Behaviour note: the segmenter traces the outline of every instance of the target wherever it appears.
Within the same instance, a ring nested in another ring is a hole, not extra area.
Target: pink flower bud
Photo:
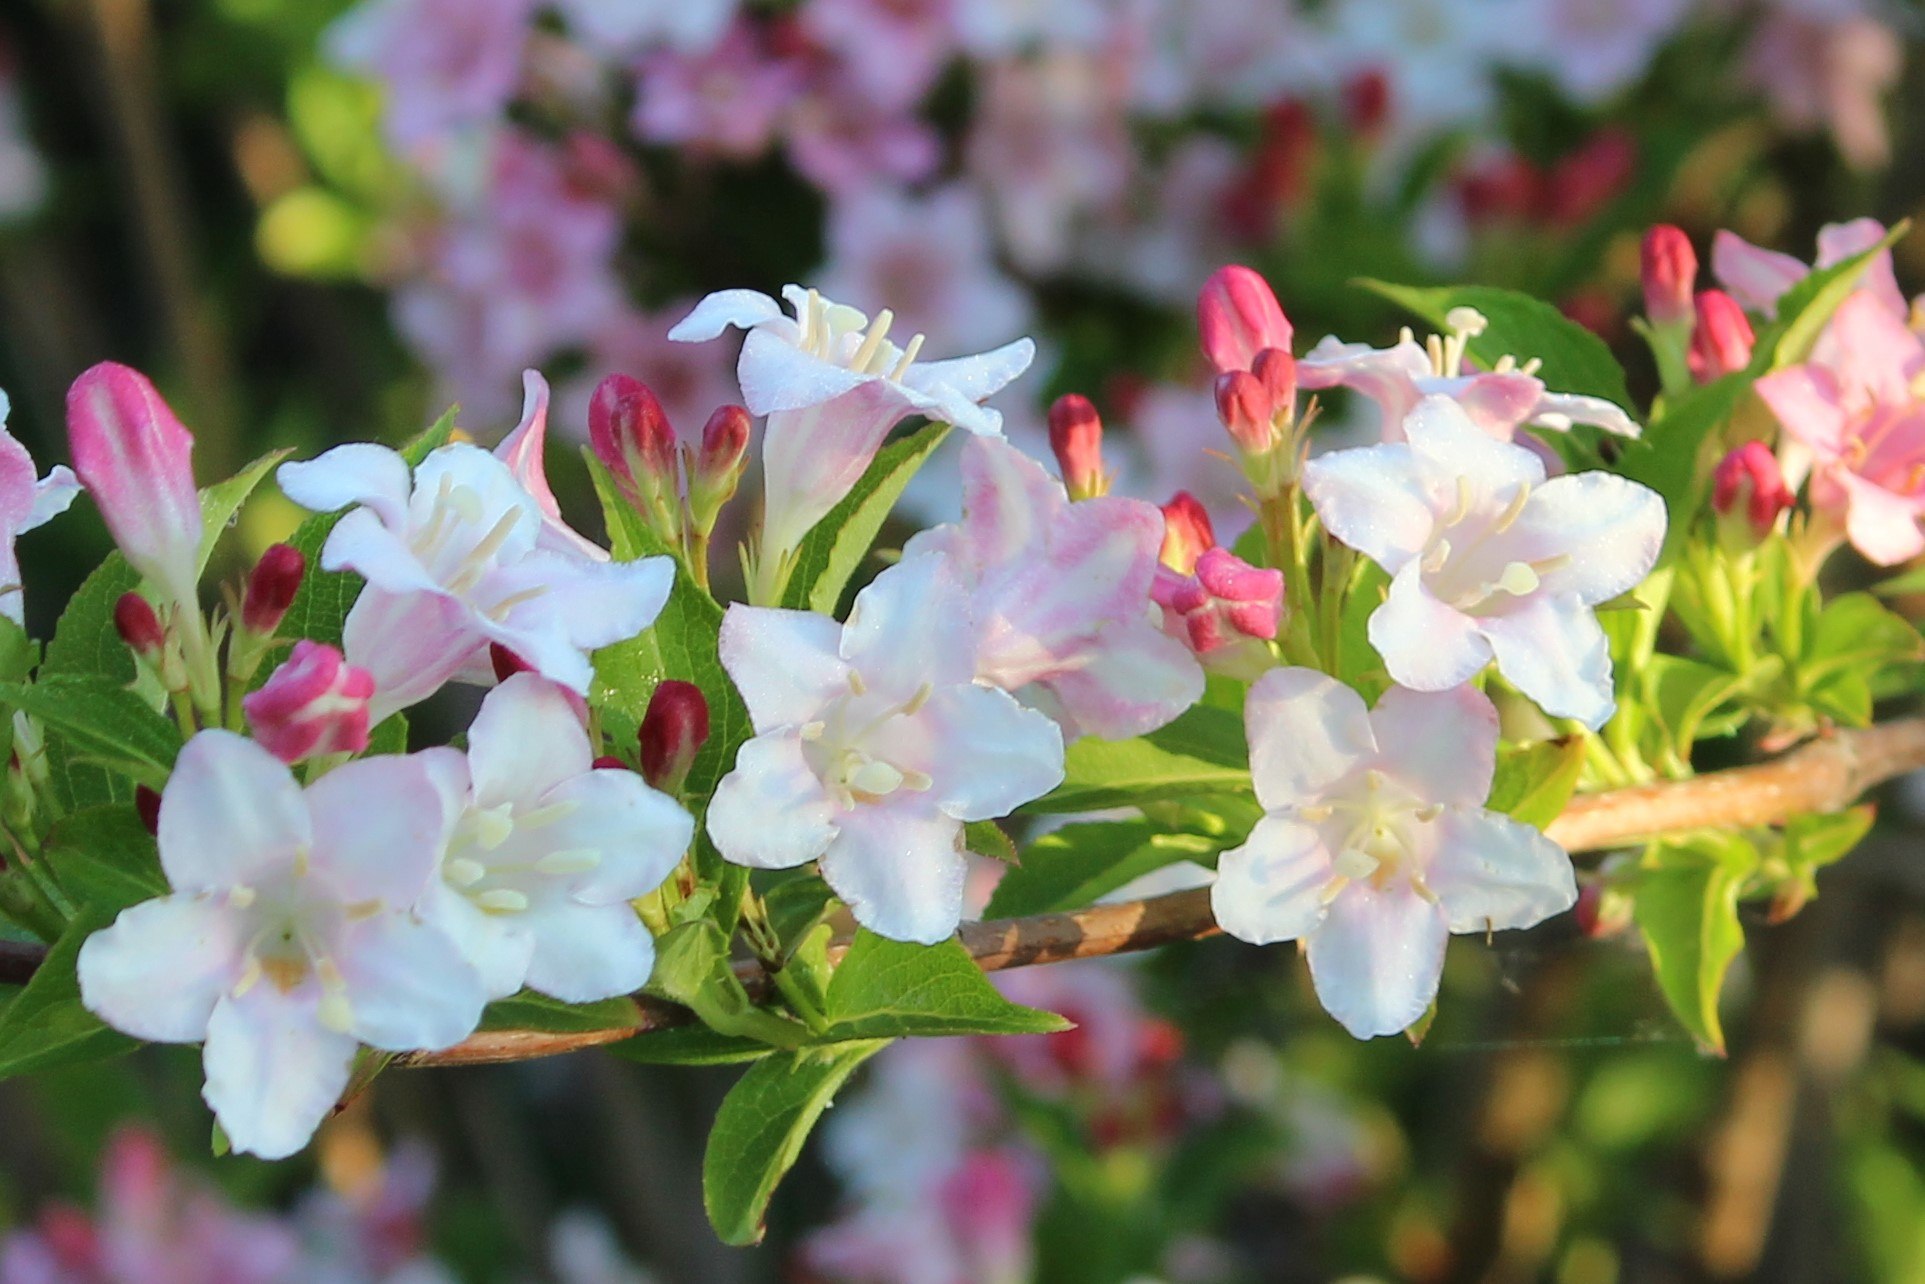
[[[589,410],[589,435],[592,450],[632,498],[653,486],[675,490],[676,439],[660,402],[646,385],[626,375],[612,374],[603,379],[592,395]]]
[[[1699,383],[1708,383],[1726,375],[1743,370],[1749,365],[1755,341],[1753,329],[1743,309],[1731,295],[1719,290],[1706,290],[1695,296],[1696,323],[1687,360],[1691,374]]]
[[[93,497],[116,543],[129,562],[177,603],[191,606],[196,600],[203,522],[191,466],[192,438],[147,378],[124,365],[108,362],[93,366],[75,380],[67,396],[69,438],[74,470]]]
[[[612,755],[603,755],[594,759],[591,765],[595,770],[629,770],[628,765],[619,757]]]
[[[1108,488],[1103,466],[1102,449],[1103,427],[1097,409],[1087,397],[1072,393],[1058,398],[1048,412],[1049,440],[1067,491],[1074,501],[1104,495]]]
[[[1734,540],[1739,548],[1753,547],[1772,531],[1779,514],[1792,506],[1796,496],[1787,485],[1776,455],[1760,441],[1751,441],[1728,453],[1715,469],[1713,479],[1712,507],[1718,516],[1721,535],[1729,546]],[[1743,529],[1726,529],[1740,522]]]
[[[1208,514],[1200,502],[1187,492],[1179,492],[1161,509],[1165,522],[1165,531],[1159,560],[1180,575],[1189,575],[1203,552],[1216,544],[1213,528]]]
[[[138,656],[151,662],[157,661],[164,647],[166,638],[165,631],[152,605],[139,593],[127,592],[117,601],[114,610],[114,621],[116,629],[124,643]]]
[[[1197,559],[1195,574],[1200,584],[1221,607],[1232,628],[1242,635],[1266,640],[1275,639],[1281,625],[1282,611],[1283,575],[1279,570],[1254,567],[1224,548],[1211,548]]]
[[[737,479],[747,451],[751,429],[751,417],[747,409],[739,405],[724,405],[716,409],[710,416],[703,429],[697,472],[705,485],[711,485],[715,480],[727,477],[732,479],[729,489],[733,491],[733,479]]]
[[[681,789],[695,758],[710,734],[708,703],[700,688],[688,682],[670,679],[657,684],[642,720],[638,735],[641,772],[649,784],[668,793]]]
[[[306,559],[301,552],[287,544],[275,544],[264,552],[250,576],[243,599],[242,622],[244,628],[257,636],[268,637],[275,632],[293,601],[305,575]]]
[[[1199,328],[1203,352],[1218,373],[1250,369],[1258,353],[1267,348],[1289,350],[1294,332],[1272,290],[1260,275],[1245,266],[1229,265],[1218,269],[1205,284],[1197,300]]]
[[[1653,324],[1663,326],[1689,324],[1695,313],[1693,297],[1698,266],[1697,257],[1689,239],[1681,229],[1673,225],[1659,224],[1650,228],[1643,240],[1641,250],[1641,279],[1646,315]]]
[[[370,728],[369,702],[375,691],[375,680],[369,671],[347,665],[341,652],[332,646],[305,640],[296,643],[290,656],[259,689],[243,698],[243,709],[252,735],[270,752],[289,764],[319,754],[359,752],[367,747]]]
[[[1277,437],[1273,423],[1271,398],[1260,379],[1250,371],[1235,370],[1218,375],[1213,389],[1218,416],[1241,453],[1247,456],[1263,456],[1277,444]]]

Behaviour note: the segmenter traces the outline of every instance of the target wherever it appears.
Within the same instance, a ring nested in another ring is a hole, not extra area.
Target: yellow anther
[[[546,875],[558,876],[589,872],[598,867],[602,861],[601,853],[594,849],[570,849],[551,853],[538,860],[535,865],[536,871]]]
[[[1520,561],[1507,564],[1492,588],[1517,596],[1523,596],[1535,591],[1540,585],[1539,576],[1530,564]]]
[[[485,911],[493,913],[514,913],[526,910],[530,903],[528,897],[520,892],[504,888],[496,888],[484,892],[473,898],[476,905]]]

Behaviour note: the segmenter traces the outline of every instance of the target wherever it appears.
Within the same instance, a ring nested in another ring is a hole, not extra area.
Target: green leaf
[[[861,929],[834,973],[828,992],[826,1013],[831,1023],[827,1038],[835,1040],[904,1036],[1050,1033],[1070,1028],[1070,1023],[1057,1015],[1013,1003],[1001,995],[958,941],[953,938],[931,946],[890,940]]]
[[[1676,1017],[1703,1047],[1722,1055],[1726,1044],[1717,1006],[1724,978],[1745,942],[1736,907],[1744,884],[1756,863],[1756,853],[1744,839],[1727,834],[1676,844],[1660,857],[1664,865],[1642,872],[1635,886],[1635,918],[1642,932],[1660,988]]]
[[[1229,843],[1195,834],[1171,833],[1140,819],[1071,824],[1035,839],[1026,849],[1020,864],[1004,872],[985,911],[985,917],[1013,917],[1085,907],[1134,879],[1180,861],[1207,863]]]
[[[658,939],[656,961],[648,989],[693,1010],[705,1025],[723,1034],[755,1039],[779,1047],[797,1047],[809,1039],[807,1028],[775,1012],[754,1005],[731,965],[726,941],[713,921],[701,920],[678,925]]]
[[[141,902],[168,894],[169,886],[159,863],[156,841],[131,807],[102,805],[67,814],[53,826],[43,846],[44,858],[59,884],[81,903],[109,914]]]
[[[1628,410],[1633,404],[1622,369],[1603,340],[1544,301],[1514,291],[1488,286],[1409,287],[1363,278],[1357,284],[1403,307],[1441,332],[1447,327],[1447,314],[1456,307],[1472,307],[1489,322],[1483,333],[1469,341],[1468,352],[1483,369],[1490,369],[1507,354],[1521,361],[1536,358],[1542,363],[1538,376],[1549,390],[1600,397]]]
[[[883,447],[853,489],[805,536],[797,552],[797,562],[783,593],[782,606],[834,615],[844,590],[869,550],[898,498],[921,466],[942,443],[951,429],[947,424],[933,423]]]
[[[1868,803],[1834,813],[1802,815],[1787,823],[1784,832],[1784,855],[1787,862],[1795,871],[1814,871],[1837,861],[1855,849],[1869,831],[1875,819],[1876,808]]]
[[[1691,750],[1698,739],[1703,721],[1744,690],[1744,678],[1727,670],[1693,660],[1658,653],[1650,658],[1637,676],[1646,708],[1652,713],[1668,737],[1679,767],[1689,767]]]
[[[586,1004],[570,1004],[526,989],[516,995],[490,1003],[484,1011],[480,1028],[489,1031],[528,1030],[552,1033],[590,1033],[599,1031],[640,1028],[641,1012],[631,998],[620,996]]]
[[[1784,292],[1775,309],[1778,319],[1777,329],[1762,336],[1759,346],[1772,352],[1774,370],[1807,361],[1819,337],[1843,302],[1859,288],[1864,272],[1876,256],[1889,250],[1910,231],[1910,220],[1900,220],[1877,245],[1829,267],[1816,269]]]
[[[1008,864],[1017,864],[1020,858],[1015,843],[1004,830],[993,821],[972,821],[964,825],[964,844],[967,851]]]
[[[725,1097],[710,1133],[703,1163],[703,1200],[714,1229],[725,1242],[738,1246],[754,1245],[763,1237],[766,1208],[778,1183],[795,1162],[813,1126],[851,1073],[890,1041],[881,1039],[773,1055],[753,1066]]]
[[[82,1005],[75,970],[76,958],[85,939],[108,922],[110,916],[91,909],[83,911],[68,927],[28,983],[0,1016],[0,1079],[40,1069],[115,1056],[136,1047],[135,1041],[111,1030]]]
[[[1854,670],[1866,676],[1890,664],[1920,659],[1925,653],[1925,641],[1910,622],[1883,606],[1870,592],[1855,592],[1840,595],[1823,605],[1797,670],[1798,679],[1809,688],[1839,670]]]
[[[769,1044],[756,1040],[722,1034],[704,1026],[692,1025],[652,1032],[609,1045],[605,1050],[624,1059],[646,1064],[696,1066],[736,1064],[761,1060],[775,1051]]]
[[[1246,793],[1251,789],[1242,719],[1232,711],[1199,705],[1147,736],[1120,741],[1104,741],[1089,736],[1076,741],[1065,749],[1065,781],[1048,795],[1019,809],[1023,814],[1077,812],[1223,793]]]
[[[26,713],[59,733],[75,755],[105,762],[130,777],[157,790],[164,786],[182,742],[176,725],[153,710],[137,694],[105,678],[57,674],[31,684],[0,684],[0,703]]]
[[[1561,814],[1575,790],[1587,754],[1584,736],[1576,735],[1537,743],[1500,755],[1487,808],[1542,830]]]
[[[1624,475],[1655,490],[1664,501],[1668,517],[1665,546],[1659,565],[1666,563],[1685,538],[1708,493],[1712,461],[1701,459],[1716,430],[1732,417],[1752,387],[1753,375],[1742,371],[1695,388],[1664,406],[1663,413],[1649,422],[1640,440],[1626,446],[1618,468]]]

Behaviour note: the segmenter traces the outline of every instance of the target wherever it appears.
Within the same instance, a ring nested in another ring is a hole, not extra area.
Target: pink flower
[[[145,375],[110,361],[93,366],[76,379],[67,396],[70,451],[81,482],[93,496],[112,535],[127,561],[172,601],[195,611],[203,524],[191,463],[193,439]]]
[[[370,703],[376,680],[367,670],[348,666],[338,648],[306,640],[297,641],[291,655],[259,689],[244,697],[243,706],[252,735],[277,757],[288,764],[321,754],[358,753],[368,747]]]
[[[1693,330],[1687,360],[1693,378],[1703,384],[1743,370],[1750,364],[1756,335],[1741,306],[1728,294],[1718,289],[1699,292],[1695,301],[1696,324]]]
[[[1272,661],[1267,648],[1242,644],[1275,639],[1283,618],[1283,580],[1281,571],[1253,567],[1226,549],[1217,546],[1203,551],[1187,576],[1163,568],[1152,587],[1152,598],[1164,609],[1166,630],[1186,643],[1211,668],[1216,669],[1234,653],[1236,670],[1268,668]]]
[[[1925,370],[1925,344],[1892,314],[1876,293],[1862,290],[1846,300],[1831,321],[1831,356],[1772,373],[1758,380],[1756,390],[1797,444],[1810,454],[1812,468],[1811,501],[1820,510],[1844,509],[1847,534],[1855,547],[1875,564],[1894,565],[1925,551],[1918,520],[1925,515],[1925,405],[1914,383]]]
[[[1748,310],[1773,319],[1782,295],[1814,270],[1834,266],[1870,249],[1885,237],[1888,228],[1872,219],[1862,218],[1843,223],[1826,225],[1818,232],[1816,261],[1810,267],[1791,256],[1752,245],[1728,230],[1719,230],[1713,239],[1712,268],[1724,289]],[[1876,255],[1865,268],[1858,288],[1873,295],[1893,315],[1904,320],[1909,310],[1895,278],[1889,249]]]
[[[784,127],[788,159],[799,174],[831,196],[848,197],[879,184],[911,185],[930,177],[942,158],[942,142],[934,130],[914,114],[881,108],[850,86],[829,76],[820,78],[792,107]]]
[[[536,370],[523,371],[524,400],[521,421],[495,448],[493,455],[508,466],[512,477],[535,502],[543,523],[537,538],[538,546],[564,554],[579,554],[595,561],[608,561],[608,552],[570,527],[561,515],[559,503],[545,475],[545,447],[550,393],[546,382]]]
[[[327,51],[336,62],[379,79],[389,95],[385,129],[397,146],[410,152],[441,141],[460,129],[496,123],[516,89],[537,5],[536,0],[365,0],[331,27],[326,36]]]
[[[37,478],[37,469],[26,449],[5,429],[10,407],[5,393],[0,391],[0,614],[17,623],[24,622],[24,596],[16,548],[17,536],[42,525],[66,510],[81,488],[73,473],[66,466],[56,466],[43,478]]]
[[[745,19],[737,21],[718,42],[698,52],[664,50],[646,55],[636,66],[637,94],[629,126],[639,140],[743,161],[758,156],[768,148],[782,119],[803,87],[803,67],[793,59],[776,57],[758,25]]]
[[[1753,547],[1774,529],[1779,514],[1792,507],[1797,497],[1786,481],[1777,458],[1763,442],[1753,440],[1728,453],[1714,471],[1711,506],[1718,517],[1721,536],[1729,529],[1740,538],[1732,541],[1739,549]]]
[[[952,11],[961,6],[954,0],[813,0],[800,8],[800,27],[814,42],[838,56],[839,64],[833,74],[845,78],[881,112],[901,112],[915,108],[959,47]]]
[[[1641,245],[1641,282],[1647,317],[1656,325],[1676,325],[1690,322],[1694,315],[1694,289],[1698,268],[1697,256],[1688,237],[1679,227],[1659,223],[1648,230]]]
[[[1050,1034],[1001,1037],[985,1042],[985,1051],[1011,1069],[1025,1090],[1044,1097],[1061,1098],[1081,1088],[1094,1088],[1112,1099],[1143,1086],[1146,1079],[1166,1069],[1181,1052],[1181,1032],[1144,1009],[1130,970],[1106,959],[1073,963],[1054,968],[1013,970],[995,975],[995,986],[1012,1001],[1058,1013],[1075,1023],[1072,1029]]]
[[[1851,2],[1835,5],[1770,5],[1745,57],[1746,78],[1761,89],[1783,123],[1802,132],[1828,128],[1844,160],[1861,171],[1879,168],[1889,160],[1890,139],[1884,99],[1897,82],[1905,65],[1905,46],[1897,31]]]
[[[1218,269],[1206,282],[1197,300],[1198,330],[1204,354],[1219,374],[1251,369],[1259,353],[1270,348],[1289,353],[1294,331],[1266,280],[1250,269],[1235,264]]]
[[[904,548],[904,560],[942,558],[963,583],[974,627],[976,679],[1011,692],[1051,715],[1069,736],[1090,735],[1113,739],[1142,734],[1170,721],[1202,696],[1202,674],[1188,654],[1158,631],[1148,614],[1163,528],[1156,508],[1140,501],[1105,496],[1073,503],[1041,466],[1001,439],[979,438],[966,443],[962,457],[965,514],[960,524],[935,528],[913,537]]]

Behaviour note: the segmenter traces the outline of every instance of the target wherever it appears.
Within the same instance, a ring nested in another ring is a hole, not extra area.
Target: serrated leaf
[[[1635,917],[1644,938],[1661,991],[1674,1014],[1702,1046],[1722,1056],[1726,1044],[1717,1005],[1726,974],[1745,943],[1738,912],[1739,895],[1756,859],[1747,862],[1731,845],[1749,846],[1741,838],[1720,836],[1706,845],[1693,844],[1665,857],[1664,866],[1642,872],[1635,886]]]
[[[1562,813],[1576,788],[1587,752],[1583,736],[1573,736],[1537,743],[1500,755],[1487,808],[1525,824],[1543,830]]]
[[[1011,1002],[998,992],[960,943],[953,939],[929,946],[891,940],[861,929],[834,973],[827,995],[828,1039],[847,1039],[880,1037],[1051,1033],[1069,1028],[1071,1023],[1056,1015]]]
[[[622,996],[585,1004],[570,1004],[543,994],[525,990],[515,995],[491,1003],[484,1009],[480,1028],[487,1031],[528,1030],[552,1033],[589,1033],[608,1030],[635,1029],[641,1025],[641,1011],[632,999]]]
[[[1488,328],[1469,341],[1468,352],[1483,369],[1490,369],[1506,355],[1522,361],[1535,357],[1542,363],[1538,375],[1550,391],[1597,396],[1628,410],[1633,405],[1622,369],[1603,340],[1540,299],[1511,290],[1485,286],[1410,287],[1364,278],[1359,285],[1405,308],[1441,332],[1447,327],[1447,313],[1458,307],[1472,307],[1486,318]]]
[[[1048,795],[1018,809],[1028,814],[1078,812],[1224,793],[1247,793],[1250,788],[1247,747],[1241,718],[1231,711],[1201,705],[1191,708],[1173,722],[1147,736],[1114,742],[1085,737],[1065,748],[1065,781]]]
[[[107,679],[77,675],[55,675],[31,684],[0,684],[0,704],[26,713],[60,734],[74,755],[106,762],[136,780],[158,790],[164,786],[182,744],[178,726],[154,711],[134,692]]]
[[[0,1015],[0,1079],[51,1067],[115,1056],[137,1046],[135,1041],[108,1028],[82,1005],[75,970],[76,958],[86,938],[109,922],[112,916],[89,908],[74,919],[27,984]]]
[[[782,595],[782,606],[834,615],[846,586],[869,551],[898,498],[928,457],[940,446],[951,430],[948,424],[933,423],[883,447],[857,484],[804,538],[798,549],[796,563]]]
[[[610,1045],[605,1050],[624,1059],[645,1064],[695,1066],[738,1064],[763,1060],[775,1051],[770,1045],[756,1040],[725,1035],[699,1024],[645,1033]]]
[[[43,844],[43,857],[61,887],[81,903],[109,914],[167,893],[170,889],[160,866],[156,842],[131,807],[101,806],[74,812],[57,821]]]
[[[865,1061],[891,1042],[880,1039],[776,1054],[754,1065],[734,1086],[723,1101],[710,1132],[703,1163],[703,1202],[716,1233],[727,1243],[738,1246],[754,1245],[762,1238],[767,1205],[781,1179],[795,1163],[812,1128],[849,1076]]]
[[[992,820],[966,822],[963,833],[965,849],[971,853],[1007,864],[1016,864],[1020,858],[1015,843],[1003,829]]]
[[[1013,917],[1080,908],[1142,876],[1183,860],[1205,863],[1229,843],[1195,834],[1169,833],[1145,820],[1073,823],[1030,842],[1019,865],[1004,872],[985,910],[985,917]]]

